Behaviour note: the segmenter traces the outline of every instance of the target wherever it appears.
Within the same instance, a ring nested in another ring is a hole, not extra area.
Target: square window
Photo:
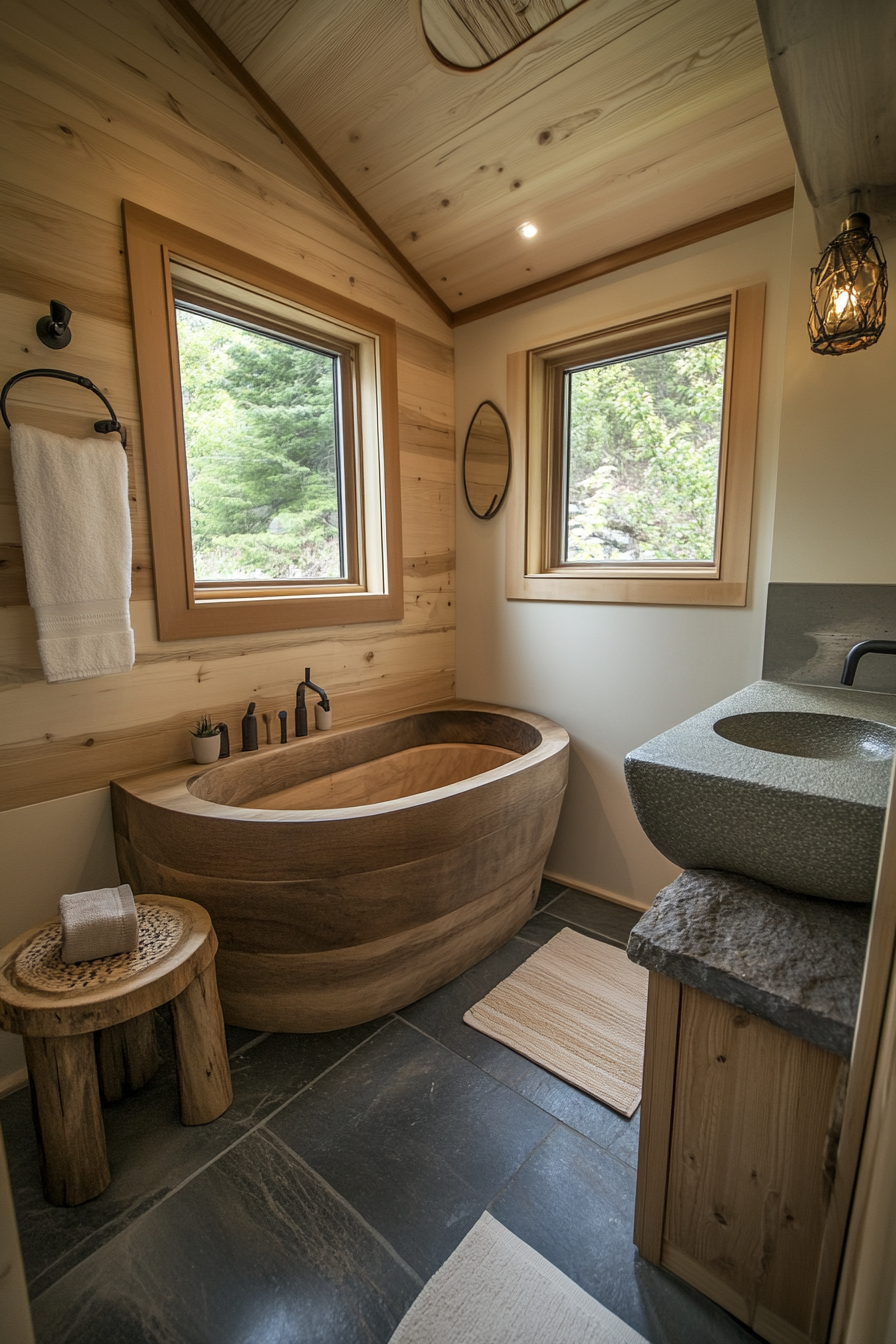
[[[145,453],[160,640],[400,619],[403,613],[396,335],[394,321],[271,265],[126,202],[124,212]]]
[[[528,600],[743,605],[746,600],[765,285],[757,285],[707,302],[508,357],[508,399],[515,442],[524,446],[524,467],[511,491],[507,539],[507,597]]]

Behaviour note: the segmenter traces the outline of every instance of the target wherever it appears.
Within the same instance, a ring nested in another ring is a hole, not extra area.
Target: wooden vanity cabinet
[[[827,1225],[848,1062],[747,1012],[652,971],[650,975],[634,1241],[643,1257],[668,1269],[732,1313],[773,1344],[822,1344],[827,1336],[832,1291],[817,1279]]]

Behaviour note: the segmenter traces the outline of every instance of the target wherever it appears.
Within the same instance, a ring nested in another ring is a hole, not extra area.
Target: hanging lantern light
[[[886,317],[887,267],[878,239],[871,234],[869,215],[856,212],[843,222],[841,231],[826,248],[817,267],[811,270],[811,309],[808,327],[812,350],[821,354],[841,355],[875,344],[884,329]]]

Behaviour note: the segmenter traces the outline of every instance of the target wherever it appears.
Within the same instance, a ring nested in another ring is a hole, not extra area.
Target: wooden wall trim
[[[869,1141],[868,1127],[873,1085],[884,1080],[877,1075],[887,1068],[887,1058],[879,1053],[888,995],[893,993],[896,944],[896,811],[892,785],[872,916],[837,1159],[837,1165],[817,1287],[819,1322],[825,1322],[837,1290],[830,1336],[831,1344],[845,1344],[863,1245],[873,1167],[874,1145],[863,1155],[863,1146]],[[870,1138],[875,1139],[872,1122]]]
[[[639,1146],[633,1240],[643,1258],[658,1265],[663,1258],[663,1239],[677,1059],[681,1001],[681,983],[652,970],[649,974],[642,1112]]]
[[[794,196],[793,187],[784,190],[595,260],[455,312],[453,316],[453,326],[460,326],[602,276],[792,209]]]
[[[0,812],[107,786],[116,777],[189,760],[189,733],[198,716],[194,709],[183,709],[163,720],[135,724],[128,727],[63,738],[38,738],[0,747]],[[335,726],[341,728],[361,720],[414,711],[422,707],[454,699],[454,673],[448,670],[392,679],[370,686],[347,686],[330,693]],[[239,723],[245,711],[245,701],[215,707],[215,716],[228,723],[232,754],[239,754]],[[259,740],[264,743],[263,712],[276,716],[277,709],[292,702],[285,693],[258,699]]]
[[[317,179],[340,203],[391,261],[415,290],[448,326],[452,326],[452,314],[450,310],[287,116],[237,59],[216,33],[187,0],[161,0],[162,5],[177,21],[193,40],[234,82],[260,115],[273,126],[284,142],[311,171]]]

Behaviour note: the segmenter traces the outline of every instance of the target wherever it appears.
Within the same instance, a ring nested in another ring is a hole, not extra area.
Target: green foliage
[[[726,340],[721,338],[686,347],[640,356],[567,374],[570,438],[569,449],[569,510],[567,558],[570,562],[660,560],[712,560],[714,556],[719,458]]]
[[[195,571],[197,579],[279,579],[340,576],[340,563],[334,382],[336,363],[334,357],[178,308],[177,317]]]

